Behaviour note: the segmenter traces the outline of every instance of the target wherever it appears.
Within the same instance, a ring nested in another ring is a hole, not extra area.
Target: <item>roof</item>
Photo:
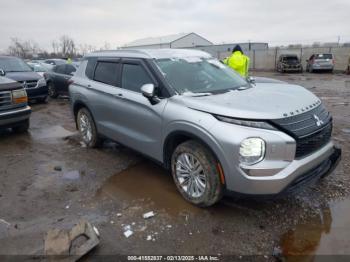
[[[205,52],[199,50],[187,49],[174,49],[167,48],[163,49],[128,49],[118,50],[102,51],[94,52],[85,56],[88,57],[104,56],[107,57],[118,57],[139,58],[152,58],[156,59],[169,58],[177,58],[196,57],[211,58],[211,55]]]
[[[169,44],[173,42],[191,34],[196,34],[194,33],[180,33],[176,34],[168,35],[156,37],[150,37],[136,40],[126,44],[125,47],[142,46],[148,45],[152,45]],[[201,37],[204,39],[206,38]]]

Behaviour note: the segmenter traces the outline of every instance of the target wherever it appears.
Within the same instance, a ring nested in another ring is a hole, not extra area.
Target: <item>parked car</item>
[[[31,68],[34,72],[38,73],[39,75],[43,77],[44,73],[48,71],[48,68],[43,65],[40,63],[27,62],[27,63]]]
[[[301,62],[297,55],[289,54],[282,54],[284,55],[280,55],[276,66],[276,70],[283,73],[286,72],[303,72],[303,70]]]
[[[76,70],[76,67],[71,64],[62,64],[60,65],[54,66],[52,69],[44,73],[44,76],[48,86],[48,93],[51,98],[56,98],[60,95],[68,95],[68,87],[70,78],[71,78]]]
[[[16,57],[8,56],[0,56],[0,76],[5,76],[13,80],[20,82],[26,90],[28,97],[30,100],[34,99],[43,102],[47,101],[48,91],[45,79],[37,73],[32,70],[29,65],[25,63],[22,59]]]
[[[53,66],[65,64],[67,63],[67,61],[63,59],[46,59],[45,61],[44,59],[44,63],[49,64]]]
[[[334,60],[333,55],[328,53],[328,54],[312,54],[308,60],[306,60],[307,64],[306,66],[306,70],[311,73],[317,70],[318,71],[322,71],[320,70],[326,71],[324,70],[328,71],[333,72],[334,68]]]
[[[224,193],[231,193],[257,196],[283,194],[326,175],[335,167],[341,154],[341,149],[335,147],[331,139],[332,125],[332,117],[320,100],[312,93],[300,86],[283,83],[251,83],[206,53],[198,50],[166,49],[152,50],[126,50],[94,53],[87,55],[74,76],[69,88],[72,107],[76,123],[84,141],[88,147],[97,147],[105,137],[119,142],[155,160],[171,171],[175,183],[182,196],[191,203],[201,206],[209,206],[217,202]]]
[[[24,132],[28,130],[29,126],[29,122],[31,111],[31,109],[28,105],[28,100],[27,95],[25,90],[21,84],[13,80],[4,77],[0,77],[0,129],[8,128],[12,128],[16,132]]]

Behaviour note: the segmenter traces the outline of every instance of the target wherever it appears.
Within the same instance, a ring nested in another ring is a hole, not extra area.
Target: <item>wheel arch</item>
[[[165,139],[163,145],[163,164],[165,168],[169,170],[171,167],[171,158],[172,154],[178,145],[186,141],[191,140],[195,140],[199,142],[211,152],[217,161],[220,166],[221,170],[219,170],[222,174],[224,177],[222,182],[225,184],[225,175],[223,171],[223,164],[220,159],[222,159],[219,157],[220,153],[216,147],[212,145],[216,142],[211,140],[210,139],[210,143],[206,142],[204,138],[197,134],[195,134],[191,132],[183,130],[180,131],[174,131],[168,134]]]

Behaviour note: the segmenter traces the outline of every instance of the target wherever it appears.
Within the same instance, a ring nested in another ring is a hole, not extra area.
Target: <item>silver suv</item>
[[[208,54],[197,50],[157,49],[159,50],[127,50],[96,52],[86,56],[72,80],[70,87],[70,96],[77,127],[88,147],[97,147],[103,138],[109,138],[136,150],[160,163],[171,172],[178,190],[187,201],[200,206],[209,206],[215,203],[227,192],[246,195],[276,195],[288,192],[308,182],[314,181],[327,174],[336,166],[342,151],[335,147],[331,141],[332,117],[318,98],[302,87],[279,82],[258,83],[244,79]]]

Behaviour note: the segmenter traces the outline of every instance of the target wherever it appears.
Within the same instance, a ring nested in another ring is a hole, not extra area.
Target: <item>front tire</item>
[[[221,181],[218,169],[219,164],[214,155],[204,146],[200,143],[194,140],[189,140],[179,145],[173,153],[171,161],[172,172],[173,178],[178,190],[186,200],[197,206],[206,207],[210,206],[218,202],[222,198],[224,187]]]
[[[58,97],[58,93],[56,88],[54,84],[51,82],[49,82],[48,85],[48,93],[51,98],[56,98]]]
[[[86,146],[90,148],[94,148],[99,146],[101,142],[98,135],[96,126],[92,116],[88,109],[84,108],[82,108],[78,111],[77,116],[77,120],[76,118],[78,129],[82,137],[83,141],[86,145]]]

